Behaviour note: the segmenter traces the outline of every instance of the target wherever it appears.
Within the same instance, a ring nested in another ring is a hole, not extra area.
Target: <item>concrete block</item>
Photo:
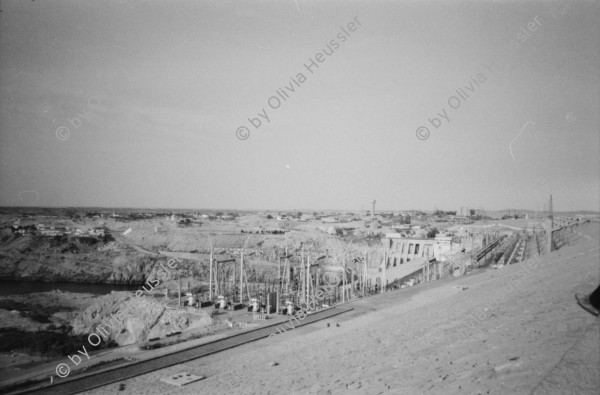
[[[171,385],[174,385],[180,387],[202,380],[206,378],[205,376],[198,376],[184,372],[174,374],[170,376],[161,378],[161,381]]]

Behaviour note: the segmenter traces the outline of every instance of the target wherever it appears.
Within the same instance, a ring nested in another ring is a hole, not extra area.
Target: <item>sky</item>
[[[544,208],[551,193],[555,210],[600,210],[600,4],[589,1],[343,1],[111,0],[92,2],[49,0],[2,1],[0,17],[0,206],[121,207],[282,210],[309,209],[367,210],[374,199],[381,210],[483,208],[487,210]]]

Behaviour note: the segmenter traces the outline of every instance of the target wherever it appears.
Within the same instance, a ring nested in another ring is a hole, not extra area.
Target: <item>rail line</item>
[[[122,366],[116,366],[111,370],[87,374],[50,385],[20,392],[17,394],[55,394],[59,395],[72,394],[100,387],[134,377],[206,356],[264,338],[276,333],[276,327],[285,325],[285,322],[279,322],[260,328],[247,331],[222,339],[217,340],[170,354]],[[296,328],[347,312],[353,308],[340,308],[334,307],[308,315],[305,320],[293,322]]]

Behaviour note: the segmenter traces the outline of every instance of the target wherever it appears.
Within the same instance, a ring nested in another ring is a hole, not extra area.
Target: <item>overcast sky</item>
[[[555,210],[600,209],[600,6],[591,1],[567,2],[437,1],[168,1],[134,0],[97,1],[2,1],[0,23],[0,205],[264,209],[368,209],[373,198],[381,209],[455,210],[463,206],[492,210],[509,208],[540,209],[553,193]]]

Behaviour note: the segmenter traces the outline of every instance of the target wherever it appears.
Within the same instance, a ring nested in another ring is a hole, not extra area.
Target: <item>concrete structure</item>
[[[379,268],[368,268],[367,275],[367,286],[371,288],[377,286],[377,288],[381,289],[382,284],[388,285],[397,282],[406,277],[410,276],[424,268],[429,260],[422,258],[417,258],[407,263],[394,265],[389,263],[389,259],[385,269],[383,265],[383,261]]]
[[[383,241],[388,257],[388,259],[392,267],[419,258],[427,260],[434,258],[440,260],[443,255],[454,250],[458,247],[460,247],[460,243],[454,243],[452,237],[438,236],[434,239],[424,238],[410,238],[404,237],[400,234],[396,233],[390,233],[385,235]]]
[[[452,237],[439,236],[434,239],[422,238],[408,238],[396,233],[388,233],[383,240],[384,252],[383,256],[378,267],[369,267],[367,275],[368,280],[367,286],[373,287],[376,285],[381,289],[382,285],[388,285],[392,283],[409,277],[420,276],[417,272],[422,271],[426,276],[431,277],[431,272],[437,272],[439,265],[435,267],[428,263],[435,259],[439,262],[447,261],[448,257],[459,252],[461,248],[461,243],[455,243]]]

